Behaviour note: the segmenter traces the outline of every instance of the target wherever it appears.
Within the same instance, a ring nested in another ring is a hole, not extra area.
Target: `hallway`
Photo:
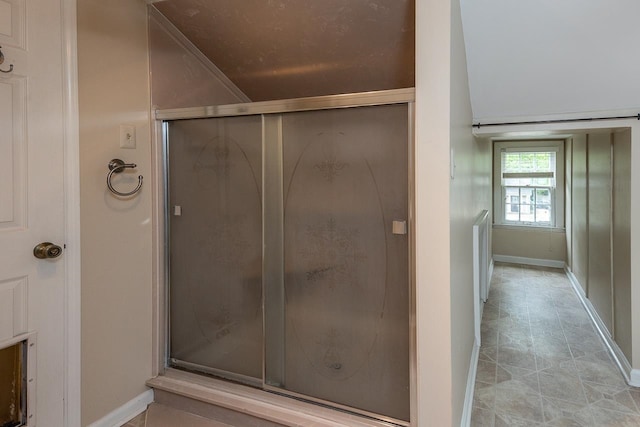
[[[542,268],[496,263],[493,275],[489,298],[485,306],[482,324],[482,341],[477,372],[471,426],[640,426],[640,390],[628,386],[610,357],[564,272],[559,269]]]

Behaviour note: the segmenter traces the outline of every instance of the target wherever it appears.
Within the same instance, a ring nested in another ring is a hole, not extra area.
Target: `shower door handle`
[[[407,233],[407,222],[405,221],[395,221],[395,219],[392,223],[392,233],[398,235],[406,235]]]

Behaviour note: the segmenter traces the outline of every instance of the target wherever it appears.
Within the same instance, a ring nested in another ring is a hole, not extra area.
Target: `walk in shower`
[[[411,277],[411,187],[413,88],[375,92],[223,106],[157,111],[157,117],[163,121],[166,199],[167,251],[167,366],[222,378],[273,392],[405,426],[410,422],[413,297]]]

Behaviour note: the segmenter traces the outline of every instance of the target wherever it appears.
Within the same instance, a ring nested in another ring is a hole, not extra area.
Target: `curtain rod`
[[[640,113],[636,115],[604,117],[588,118],[562,119],[550,120],[528,121],[514,122],[492,123],[485,124],[479,123],[473,124],[472,127],[479,128],[483,126],[497,126],[520,125],[547,124],[561,123],[580,122],[607,120],[634,119],[640,120]]]

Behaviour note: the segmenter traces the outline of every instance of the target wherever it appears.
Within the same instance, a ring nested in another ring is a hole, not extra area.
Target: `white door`
[[[52,242],[64,248],[65,243],[64,154],[64,130],[62,0],[0,0],[0,44],[4,57],[0,70],[14,70],[7,73],[0,73],[0,344],[26,332],[35,332],[35,350],[36,364],[34,395],[29,400],[36,403],[29,409],[29,425],[53,427],[65,426],[64,401],[66,383],[65,344],[65,253],[54,259],[37,259],[32,251],[39,242]]]

